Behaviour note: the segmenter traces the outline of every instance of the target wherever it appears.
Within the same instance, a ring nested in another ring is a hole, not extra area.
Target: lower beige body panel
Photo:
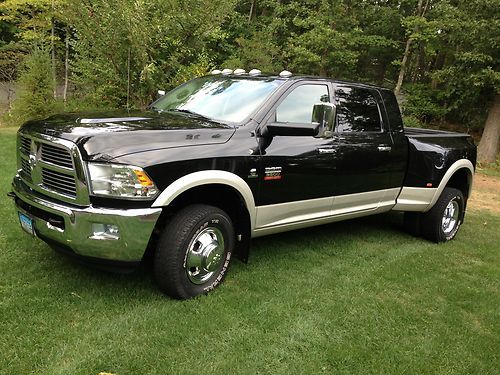
[[[256,207],[256,217],[255,228],[252,237],[258,237],[271,234],[323,224],[380,213],[390,211],[396,203],[396,199],[400,191],[398,188],[368,192],[308,200]]]
[[[402,187],[401,193],[397,199],[397,202],[393,209],[393,210],[404,211],[413,211],[422,212],[426,210],[432,202],[435,195],[437,191],[437,188],[424,188],[406,187]]]

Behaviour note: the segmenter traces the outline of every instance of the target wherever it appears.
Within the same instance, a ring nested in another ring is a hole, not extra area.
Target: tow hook
[[[15,199],[16,196],[14,192],[10,191],[12,192],[9,192],[5,195],[8,195],[6,196],[12,199]]]

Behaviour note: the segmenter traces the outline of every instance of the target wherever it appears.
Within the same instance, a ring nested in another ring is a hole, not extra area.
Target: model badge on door
[[[270,180],[280,180],[282,177],[281,173],[282,169],[282,167],[266,167],[265,170],[265,174],[264,179],[265,181]]]

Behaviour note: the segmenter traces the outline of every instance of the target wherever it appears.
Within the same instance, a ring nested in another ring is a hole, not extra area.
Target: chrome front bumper
[[[12,183],[12,190],[16,197],[16,210],[32,218],[35,234],[43,240],[71,249],[74,253],[81,256],[116,261],[140,261],[144,254],[156,223],[161,213],[161,208],[131,209],[115,209],[95,208],[91,206],[80,208],[58,204],[48,200],[33,191],[16,175]],[[95,235],[92,224],[105,224],[117,226],[120,234],[114,238]]]

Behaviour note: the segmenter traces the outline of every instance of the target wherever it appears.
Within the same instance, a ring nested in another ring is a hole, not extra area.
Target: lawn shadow
[[[149,264],[142,262],[136,269],[126,272],[116,272],[116,270],[109,269],[94,265],[59,252],[51,248],[47,244],[47,251],[52,254],[46,257],[47,261],[45,267],[51,270],[52,276],[60,278],[61,283],[72,284],[81,291],[102,295],[111,295],[116,296],[133,294],[138,295],[151,296],[161,294],[156,285]]]
[[[260,261],[269,249],[272,249],[276,256],[281,256],[280,253],[288,254],[291,246],[297,251],[295,244],[301,244],[305,245],[314,243],[319,245],[330,242],[334,239],[341,243],[347,241],[355,240],[354,237],[362,238],[364,236],[368,237],[372,234],[376,234],[377,237],[398,236],[402,238],[413,238],[403,230],[403,214],[399,212],[390,212],[381,214],[374,215],[327,224],[260,237],[252,240],[250,253],[250,260],[252,263]]]
[[[253,239],[251,245],[250,263],[253,267],[266,262],[270,256],[277,259],[292,255],[299,256],[303,252],[307,252],[311,246],[325,246],[334,239],[340,243],[344,243],[365,236],[373,239],[373,233],[380,237],[392,236],[411,237],[403,231],[401,213],[392,212],[387,213],[286,232]],[[156,285],[154,278],[152,256],[147,256],[136,270],[130,273],[117,273],[102,269],[60,253],[47,246],[46,252],[51,252],[50,256],[44,255],[45,263],[44,267],[57,279],[53,281],[57,283],[69,283],[82,292],[103,296],[104,295],[119,298],[133,294],[139,298],[149,298],[163,295]],[[240,262],[233,262],[231,273],[245,272],[246,265]],[[335,251],[344,251],[341,247]]]

